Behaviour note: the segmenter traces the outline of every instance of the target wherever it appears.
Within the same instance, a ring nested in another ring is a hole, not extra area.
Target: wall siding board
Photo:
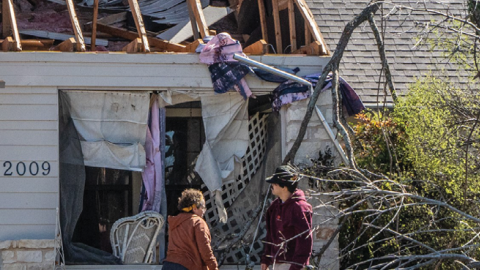
[[[58,124],[57,120],[42,121],[38,120],[37,121],[21,120],[14,121],[4,120],[0,120],[0,130],[58,130]]]
[[[10,130],[0,130],[0,145],[16,145],[23,146],[21,145],[38,146],[36,145],[43,146],[47,145],[52,146],[58,145],[58,131],[30,130],[24,130],[20,131]]]
[[[2,193],[11,193],[45,193],[58,192],[59,188],[58,178],[49,176],[42,176],[38,177],[20,177],[10,178],[0,177],[0,185]]]
[[[18,95],[19,99],[23,94],[52,94],[57,95],[57,88],[53,87],[30,86],[26,86],[22,85],[18,86],[13,86],[8,82],[5,83],[7,84],[5,88],[0,88],[0,95],[5,94],[14,94]]]
[[[0,225],[29,225],[33,224],[42,225],[55,225],[56,217],[56,209],[0,209]]]
[[[12,240],[33,239],[55,239],[55,224],[49,225],[41,225],[33,224],[31,225],[0,225],[0,241]]]
[[[16,146],[10,145],[3,145],[0,152],[0,160],[21,161],[35,161],[40,162],[57,160],[59,152],[57,144],[53,146],[39,145],[34,147],[25,145],[20,145]]]
[[[23,120],[38,120],[42,121],[49,120],[58,120],[58,109],[57,105],[6,105],[0,104],[0,120],[16,120],[14,121]],[[0,97],[1,100],[1,94]]]
[[[1,192],[0,195],[0,204],[2,207],[2,209],[55,209],[58,205],[58,193],[50,192],[52,193],[5,193]]]

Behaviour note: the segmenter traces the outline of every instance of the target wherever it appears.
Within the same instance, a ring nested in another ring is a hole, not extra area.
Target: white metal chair
[[[114,255],[120,258],[124,264],[147,263],[151,263],[153,259],[153,254],[157,237],[161,228],[164,224],[164,218],[158,212],[152,211],[145,211],[133,216],[120,219],[113,224],[110,235],[110,239]]]

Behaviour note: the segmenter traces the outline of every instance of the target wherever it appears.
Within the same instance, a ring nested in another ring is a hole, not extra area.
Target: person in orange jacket
[[[191,189],[184,190],[179,198],[178,209],[182,212],[176,216],[168,216],[169,228],[169,242],[167,251],[167,255],[163,263],[163,270],[218,270],[218,265],[211,247],[211,237],[209,229],[206,223],[203,219],[206,210],[205,201],[203,195],[199,190]]]

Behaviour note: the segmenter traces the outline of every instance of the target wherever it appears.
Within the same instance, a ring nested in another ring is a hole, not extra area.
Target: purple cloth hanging
[[[150,126],[147,130],[146,143],[145,142],[146,160],[146,165],[144,170],[142,173],[142,178],[145,186],[147,199],[145,199],[142,211],[151,210],[160,212],[161,199],[164,186],[164,178],[162,169],[163,165],[163,161],[161,157],[160,146],[160,131],[158,99],[154,97],[155,100],[151,109],[151,122]]]

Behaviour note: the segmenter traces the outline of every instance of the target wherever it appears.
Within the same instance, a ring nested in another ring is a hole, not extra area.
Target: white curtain
[[[248,135],[248,100],[246,101],[237,93],[226,93],[218,95],[201,97],[202,109],[202,115],[206,136],[206,140],[201,152],[198,157],[195,169],[202,179],[210,191],[221,190],[222,184],[234,181],[240,170],[241,172],[241,158],[245,155],[248,145],[249,140]]]
[[[148,92],[128,92],[106,91],[65,91],[68,97],[70,106],[70,114],[73,120],[75,126],[82,140],[81,145],[84,157],[85,166],[100,167],[137,171],[142,171],[145,166],[146,159],[144,146],[146,137],[150,96]]]

